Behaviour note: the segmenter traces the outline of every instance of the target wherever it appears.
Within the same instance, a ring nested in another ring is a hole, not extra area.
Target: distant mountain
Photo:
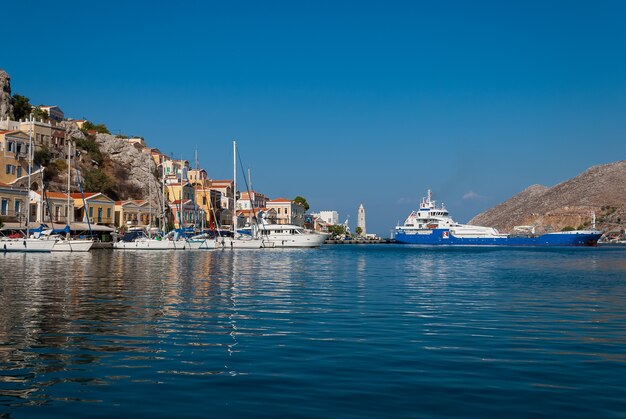
[[[592,212],[596,214],[598,228],[607,232],[626,229],[626,160],[608,164],[594,166],[574,178],[552,187],[533,185],[499,205],[474,217],[469,223],[475,225],[493,226],[504,232],[511,231],[515,225],[533,225],[539,230],[560,230],[567,227],[584,228],[591,226]]]

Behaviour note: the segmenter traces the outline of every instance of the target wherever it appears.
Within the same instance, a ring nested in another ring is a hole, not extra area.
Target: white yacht
[[[187,239],[179,237],[171,232],[163,237],[156,237],[152,238],[147,236],[143,230],[132,230],[123,235],[121,240],[118,241],[113,244],[114,249],[127,250],[188,250],[192,248]]]
[[[259,218],[262,222],[253,229],[249,225],[240,230],[251,236],[257,235],[266,245],[263,247],[280,248],[315,248],[321,246],[329,236],[329,234],[308,230],[300,226],[288,224],[276,224],[268,223],[263,212],[259,212]]]

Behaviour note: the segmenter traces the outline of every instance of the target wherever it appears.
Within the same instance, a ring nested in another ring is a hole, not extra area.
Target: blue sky
[[[358,204],[365,203],[369,231],[385,235],[414,208],[429,187],[461,222],[534,184],[555,185],[594,165],[624,159],[626,135],[626,3],[619,1],[507,1],[424,1],[208,2],[194,1],[173,2],[111,1],[85,7],[84,2],[38,2],[26,0],[3,5],[3,15],[19,23],[27,15],[29,26],[11,25],[0,64],[11,75],[13,92],[28,96],[34,104],[58,104],[68,116],[104,123],[115,133],[144,136],[149,145],[191,160],[197,146],[201,164],[213,179],[232,178],[232,140],[237,138],[244,164],[252,169],[254,188],[274,198],[305,195],[314,210],[337,209],[343,221],[349,214],[354,229]]]

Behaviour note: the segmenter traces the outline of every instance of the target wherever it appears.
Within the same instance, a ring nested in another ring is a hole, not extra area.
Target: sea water
[[[129,251],[94,251],[84,254],[0,254],[0,417],[357,417],[478,417],[509,416],[578,417],[624,417],[626,413],[626,248],[517,249],[513,248],[435,248],[392,245],[339,245],[307,250],[133,252]]]

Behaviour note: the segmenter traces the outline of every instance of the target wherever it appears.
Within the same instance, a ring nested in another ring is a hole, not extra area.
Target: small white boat
[[[51,239],[50,240],[43,238],[16,238],[0,237],[0,252],[51,252],[57,240]]]

